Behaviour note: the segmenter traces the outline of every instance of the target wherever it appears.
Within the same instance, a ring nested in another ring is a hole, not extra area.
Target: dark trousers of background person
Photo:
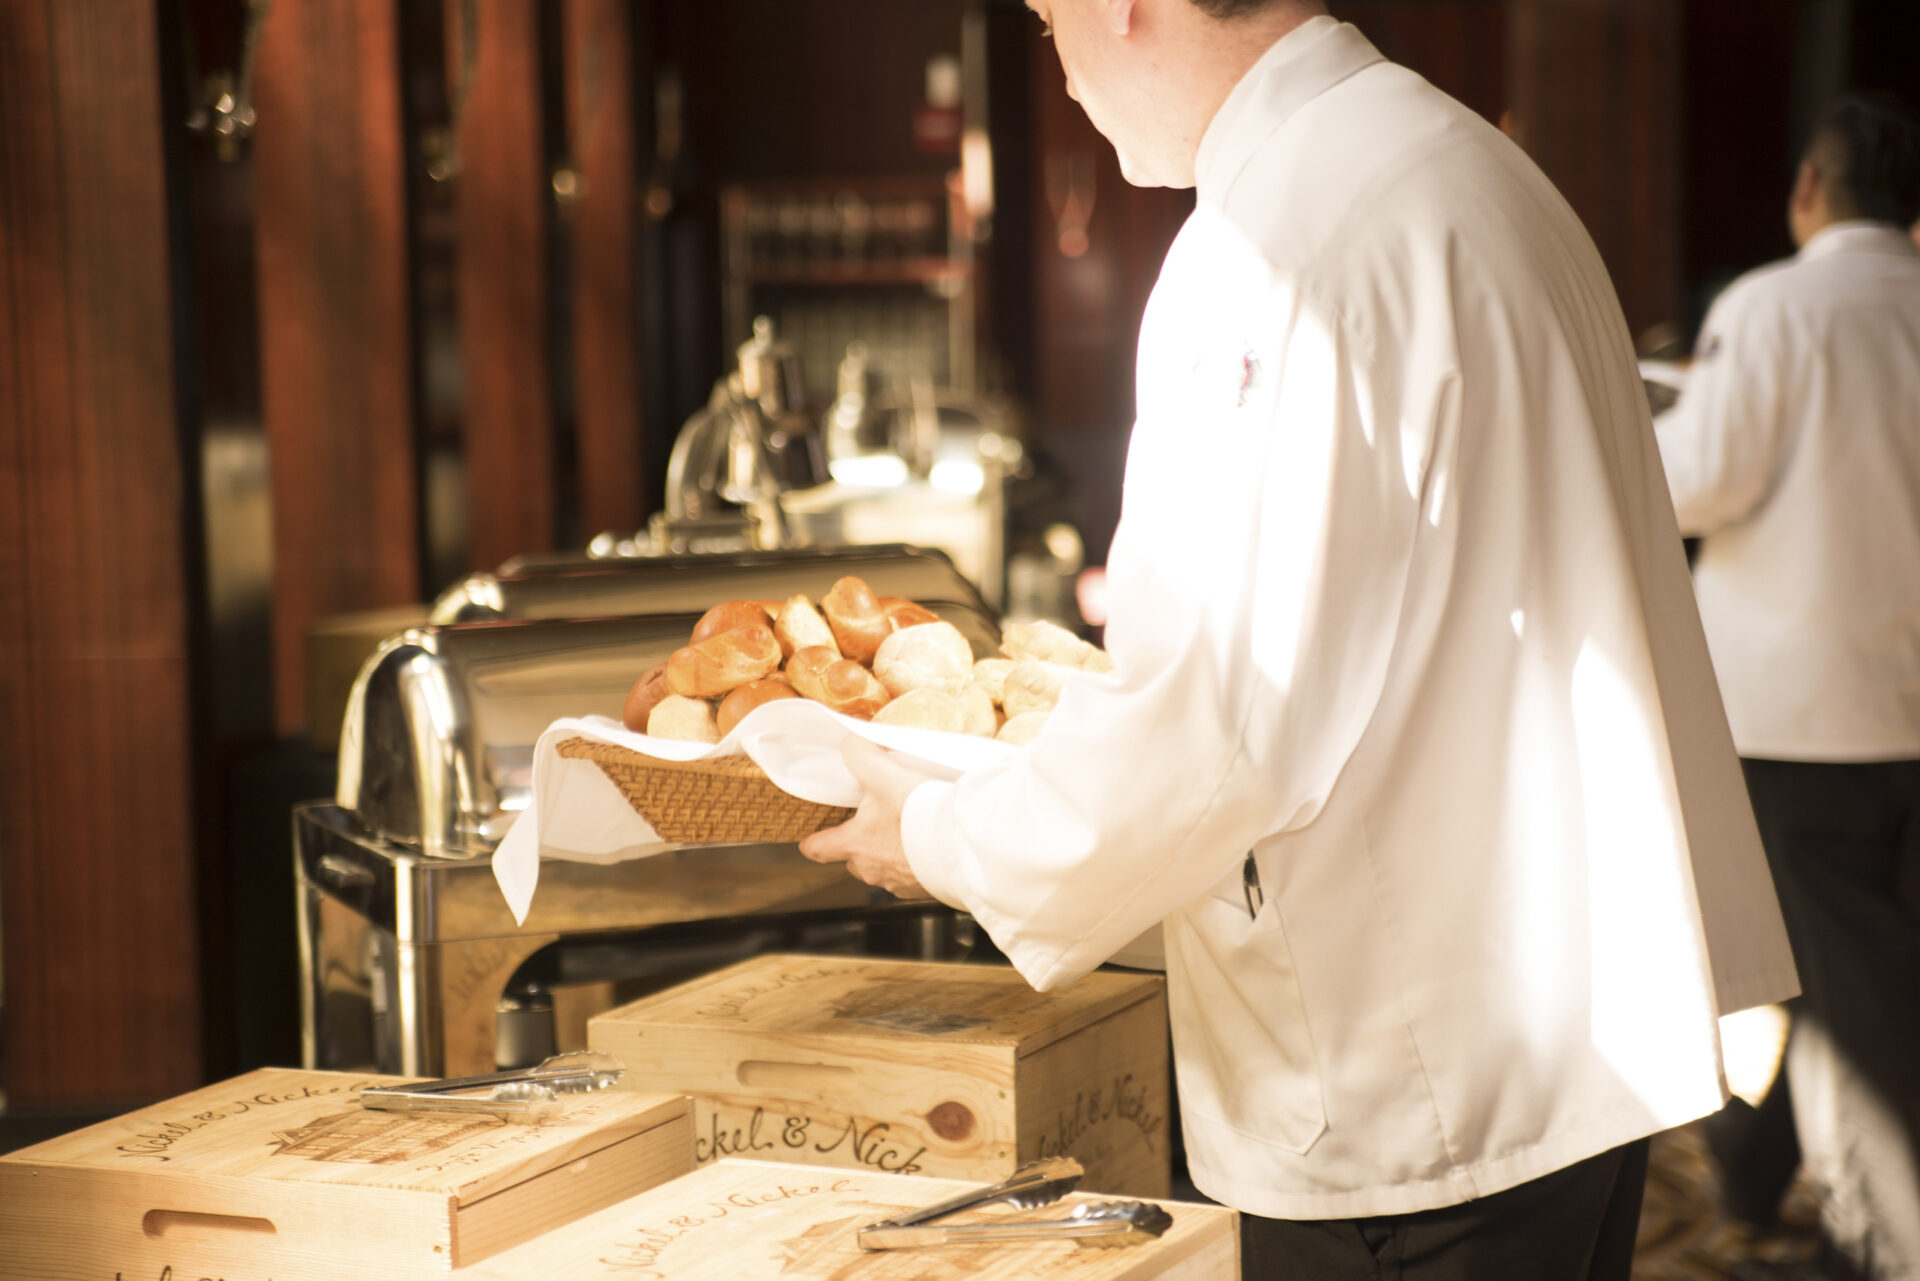
[[[1628,1281],[1648,1167],[1649,1141],[1640,1140],[1507,1190],[1455,1206],[1407,1214],[1345,1220],[1285,1221],[1241,1215],[1242,1281]]]
[[[1795,1005],[1786,1062],[1804,1168],[1821,1199],[1823,1230],[1849,1267],[1835,1274],[1920,1281],[1920,761],[1841,764],[1747,760],[1742,764],[1804,991]]]

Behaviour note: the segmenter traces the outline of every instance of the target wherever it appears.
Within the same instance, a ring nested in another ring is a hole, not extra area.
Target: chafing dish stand
[[[517,927],[495,882],[488,856],[428,857],[369,833],[336,804],[315,801],[294,810],[303,1067],[435,1076],[488,1072],[501,1063],[496,1020],[516,976],[533,961],[543,980],[568,983],[715,968],[763,951],[787,948],[960,960],[972,942],[971,922],[936,904],[899,902],[852,879],[842,867],[813,865],[790,844],[685,848],[609,865],[547,860],[527,923]]]

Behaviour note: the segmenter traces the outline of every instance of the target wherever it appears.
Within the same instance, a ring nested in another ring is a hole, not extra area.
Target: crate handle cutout
[[[746,1059],[739,1064],[736,1075],[740,1085],[751,1088],[786,1089],[830,1089],[843,1086],[856,1070],[850,1066],[819,1063],[796,1063]]]
[[[155,1209],[143,1215],[143,1229],[146,1236],[154,1239],[171,1238],[214,1239],[237,1233],[259,1235],[277,1236],[277,1228],[266,1218],[186,1211]]]

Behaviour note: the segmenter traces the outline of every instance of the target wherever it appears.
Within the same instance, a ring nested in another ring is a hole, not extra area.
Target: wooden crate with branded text
[[[558,1115],[534,1125],[468,1112],[382,1112],[360,1106],[357,1090],[405,1078],[265,1068],[0,1157],[0,1273],[10,1281],[145,1281],[207,1277],[285,1281],[405,1281],[448,1274],[693,1169],[690,1103],[684,1096],[610,1091],[564,1098]]]
[[[1237,1213],[1212,1203],[1157,1202],[1172,1220],[1159,1237],[1100,1247],[1067,1239],[936,1245],[866,1252],[857,1241],[860,1228],[908,1210],[922,1208],[979,1184],[851,1169],[726,1159],[508,1251],[458,1275],[464,1281],[824,1281],[1029,1281],[1041,1277],[1075,1281],[1239,1281]],[[1078,1193],[1051,1204],[1016,1210],[1003,1204],[963,1212],[941,1223],[967,1224],[1069,1219],[1077,1206],[1099,1203],[1103,1197]]]
[[[999,1179],[1029,1160],[1065,1154],[1083,1163],[1087,1191],[1163,1198],[1170,1186],[1168,1033],[1164,980],[1156,975],[1098,971],[1049,993],[1037,993],[1011,967],[773,954],[755,958],[600,1015],[589,1021],[589,1045],[624,1061],[632,1087],[693,1095],[696,1157],[703,1164],[726,1156],[981,1180]]]

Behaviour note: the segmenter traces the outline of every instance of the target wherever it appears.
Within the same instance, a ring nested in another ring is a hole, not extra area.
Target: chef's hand
[[[844,824],[817,832],[800,841],[800,853],[819,863],[843,862],[855,877],[905,899],[930,897],[917,881],[905,854],[901,834],[901,817],[909,792],[929,777],[905,765],[887,751],[852,733],[843,741],[842,754],[847,767],[865,791],[852,817]]]

